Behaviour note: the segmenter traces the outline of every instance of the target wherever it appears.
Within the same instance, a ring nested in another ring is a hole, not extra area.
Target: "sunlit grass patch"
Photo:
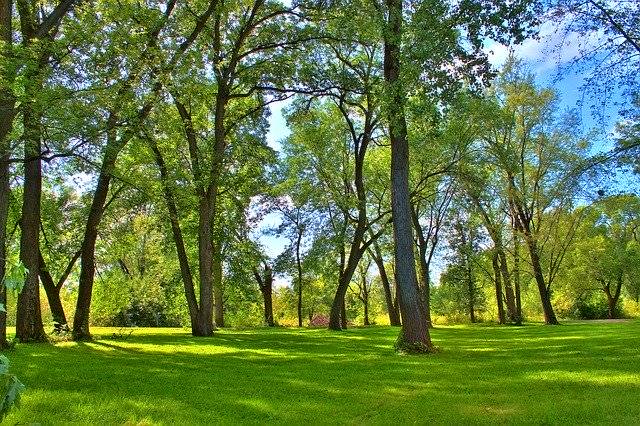
[[[398,356],[391,348],[399,330],[388,327],[358,328],[336,333],[321,329],[283,329],[221,330],[210,338],[194,338],[184,329],[136,329],[127,339],[114,336],[118,329],[94,329],[95,341],[86,343],[60,342],[53,344],[19,345],[9,355],[14,371],[27,386],[22,407],[11,414],[6,423],[179,424],[208,423],[374,423],[378,424],[421,423],[451,424],[472,423],[630,424],[640,422],[640,322],[618,323],[581,323],[552,327],[531,324],[524,327],[438,327],[431,332],[442,352],[428,356]]]

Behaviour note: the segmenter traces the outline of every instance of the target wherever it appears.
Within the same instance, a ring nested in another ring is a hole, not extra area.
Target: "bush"
[[[182,324],[180,318],[171,316],[166,312],[166,308],[163,303],[152,301],[141,301],[133,300],[127,307],[116,314],[111,320],[111,326],[126,327],[136,326],[141,327],[180,327]]]
[[[19,407],[20,395],[26,387],[18,380],[16,376],[8,372],[9,366],[9,362],[6,356],[0,354],[0,385],[2,389],[2,394],[0,402],[0,420],[1,422],[8,413],[13,406]]]

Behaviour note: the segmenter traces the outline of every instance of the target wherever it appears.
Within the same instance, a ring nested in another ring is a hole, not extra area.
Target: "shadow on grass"
[[[140,330],[126,340],[100,339],[90,343],[19,346],[12,357],[14,370],[29,389],[22,409],[12,414],[8,422],[79,422],[122,423],[127,421],[160,423],[263,422],[300,423],[305,422],[390,423],[421,422],[450,423],[505,422],[544,423],[627,422],[640,419],[640,350],[637,346],[640,328],[638,322],[624,324],[570,325],[559,327],[532,326],[521,328],[457,327],[434,329],[433,338],[443,351],[435,356],[399,356],[390,349],[399,329],[377,327],[334,333],[323,330],[262,329],[238,331],[224,330],[209,338],[195,338],[179,330],[154,334],[154,330]]]

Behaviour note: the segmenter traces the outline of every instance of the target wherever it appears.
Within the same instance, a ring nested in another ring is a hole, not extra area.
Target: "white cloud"
[[[559,66],[567,64],[579,57],[581,51],[596,46],[600,39],[600,34],[593,34],[586,37],[575,32],[566,31],[566,26],[557,22],[547,21],[539,28],[539,37],[535,39],[528,39],[524,43],[510,47],[493,41],[488,41],[483,49],[488,53],[491,64],[499,69],[504,63],[511,48],[517,57],[523,60],[531,67],[534,72],[539,73],[555,69]]]

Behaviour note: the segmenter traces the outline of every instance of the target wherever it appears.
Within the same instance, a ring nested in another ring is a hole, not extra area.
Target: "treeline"
[[[407,350],[432,351],[429,331],[434,303],[449,290],[474,320],[482,305],[481,274],[492,283],[498,322],[522,323],[526,296],[535,291],[546,323],[557,324],[554,304],[560,282],[578,301],[588,290],[576,276],[591,277],[606,296],[612,316],[623,291],[637,295],[633,272],[610,253],[636,256],[637,205],[634,197],[609,197],[611,191],[598,194],[589,178],[612,160],[633,165],[638,136],[637,114],[620,122],[619,137],[611,155],[592,157],[590,135],[582,136],[576,117],[559,113],[554,92],[538,87],[513,57],[496,79],[483,46],[489,39],[509,45],[534,34],[544,6],[533,1],[401,2],[397,0],[340,2],[215,1],[129,1],[109,2],[6,0],[1,2],[0,161],[0,275],[4,277],[0,300],[7,306],[7,288],[16,295],[16,336],[22,342],[46,340],[42,314],[41,286],[57,331],[71,330],[74,340],[90,339],[90,324],[189,325],[194,336],[209,336],[230,317],[234,324],[252,324],[257,317],[272,326],[293,303],[298,325],[316,322],[337,330],[347,327],[357,298],[363,304],[363,322],[382,300],[392,325],[402,325],[399,346]],[[266,143],[270,104],[289,100],[286,118],[291,131],[277,152]],[[265,231],[289,241],[283,254],[272,260],[258,242],[256,229],[266,215],[279,218],[280,225]],[[613,15],[588,9],[627,43],[635,37]],[[433,282],[434,262],[445,248],[450,261],[437,288]],[[273,292],[276,276],[291,277],[291,288]],[[6,315],[0,314],[0,341],[6,343]],[[631,99],[637,85],[624,92]]]

